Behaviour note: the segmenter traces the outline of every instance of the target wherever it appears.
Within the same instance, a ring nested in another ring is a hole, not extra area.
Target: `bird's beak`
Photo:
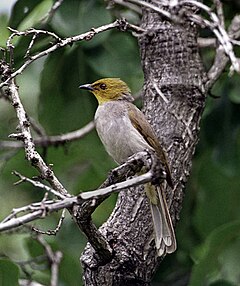
[[[95,90],[94,89],[91,84],[83,84],[85,85],[80,85],[79,88],[81,89],[85,89],[91,91]]]

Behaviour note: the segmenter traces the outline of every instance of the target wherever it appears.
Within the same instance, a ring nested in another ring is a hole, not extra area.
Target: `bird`
[[[127,161],[128,158],[136,153],[146,150],[150,150],[154,152],[164,167],[166,174],[166,181],[173,188],[172,178],[165,151],[159,141],[154,130],[142,112],[133,103],[134,99],[127,84],[119,78],[104,78],[98,80],[93,83],[80,85],[79,88],[90,91],[96,98],[98,102],[98,107],[94,116],[95,125],[98,135],[104,146],[108,154],[114,159],[117,164],[121,164]],[[171,218],[169,212],[164,192],[161,185],[157,186],[150,183],[144,185],[146,194],[149,200],[152,218],[155,237],[155,243],[157,252],[157,256],[161,256],[166,253],[172,253],[177,249],[175,234]]]

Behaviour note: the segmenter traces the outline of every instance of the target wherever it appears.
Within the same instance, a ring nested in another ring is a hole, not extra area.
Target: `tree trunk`
[[[142,64],[145,78],[144,89],[144,106],[143,111],[154,128],[167,152],[175,186],[174,191],[166,186],[166,193],[174,226],[178,220],[183,198],[183,189],[190,171],[192,158],[198,139],[199,123],[205,102],[204,87],[204,74],[197,46],[197,31],[195,26],[186,21],[180,25],[166,21],[159,14],[147,9],[143,9],[142,26],[146,31],[139,39]],[[98,258],[91,246],[87,245],[81,259],[84,270],[84,277],[85,285],[115,285],[149,285],[161,259],[157,258],[156,254],[151,216],[148,202],[143,187],[121,191],[116,206],[110,218],[100,229],[107,239],[114,250],[114,257],[111,262],[103,266],[98,266]]]

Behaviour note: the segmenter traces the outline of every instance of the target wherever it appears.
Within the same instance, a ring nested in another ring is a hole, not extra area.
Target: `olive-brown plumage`
[[[99,104],[95,116],[96,129],[101,140],[107,151],[118,164],[125,162],[130,156],[138,152],[148,149],[154,150],[165,168],[167,181],[170,186],[173,186],[169,167],[167,161],[166,155],[154,131],[143,114],[136,106],[132,104],[133,98],[127,85],[121,80],[117,78],[105,78],[97,81],[92,84],[81,85],[80,88],[89,90],[94,94],[97,99]],[[176,249],[176,243],[175,236],[164,193],[162,191],[161,186],[155,187],[149,183],[144,186],[150,202],[150,207],[152,215],[155,234],[155,242],[158,254],[160,256],[165,253],[173,253]]]

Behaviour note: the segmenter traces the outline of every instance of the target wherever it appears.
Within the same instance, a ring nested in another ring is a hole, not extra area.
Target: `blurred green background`
[[[240,95],[239,74],[229,77],[227,69],[212,89],[212,93],[220,98],[208,98],[201,125],[200,139],[194,159],[192,172],[185,193],[185,199],[180,221],[177,226],[178,251],[166,257],[155,277],[152,285],[240,285],[240,269],[239,265],[240,243],[240,112]],[[122,33],[118,31],[109,31],[96,36],[92,41],[78,43],[60,50],[33,63],[17,79],[22,101],[29,115],[44,128],[48,135],[63,134],[80,128],[93,119],[97,104],[95,98],[88,93],[77,89],[80,84],[91,82],[102,77],[119,77],[128,83],[134,94],[140,91],[143,81],[137,40],[129,33]],[[104,1],[86,0],[66,0],[48,23],[43,23],[42,19],[52,5],[52,0],[19,0],[14,5],[8,2],[10,12],[0,14],[0,46],[4,48],[9,35],[8,26],[21,30],[33,27],[52,31],[61,37],[76,35],[103,24],[109,23],[121,14],[135,24],[139,20],[138,15],[123,8],[107,10]],[[54,171],[69,192],[76,195],[79,191],[94,189],[104,181],[109,170],[116,164],[108,157],[94,130],[81,140],[57,147],[51,147],[46,150],[42,148],[38,149],[48,163],[52,163]],[[43,249],[30,235],[22,232],[16,233],[0,234],[0,284],[5,285],[18,285],[16,279],[30,276],[36,281],[48,285],[50,273],[46,262],[42,261],[35,265],[25,264],[25,273],[19,265],[23,262],[43,254]],[[3,148],[0,151],[0,220],[9,214],[11,210],[42,199],[44,192],[26,183],[16,186],[12,185],[18,179],[11,174],[14,169],[29,177],[38,175],[25,159],[23,151]],[[45,238],[54,250],[60,250],[64,253],[60,269],[60,285],[82,285],[82,272],[79,260],[80,255],[86,243],[85,237],[81,234],[68,214],[57,236]],[[8,135],[15,132],[17,122],[12,106],[4,99],[0,97],[0,140],[8,140]],[[97,209],[94,215],[94,222],[99,226],[106,220],[115,204],[116,196],[112,196]],[[19,67],[24,61],[23,57],[32,37],[20,37],[13,40],[15,47],[15,68]],[[37,227],[46,230],[55,228],[60,217],[59,213],[33,224]],[[239,7],[235,2],[223,1],[227,25]],[[201,51],[206,68],[212,63],[214,56],[214,49],[206,49]],[[48,47],[49,38],[40,36],[33,52]],[[210,35],[208,31],[201,31],[202,36]],[[4,0],[0,5],[0,12],[3,11]],[[240,50],[235,50],[239,57]]]

